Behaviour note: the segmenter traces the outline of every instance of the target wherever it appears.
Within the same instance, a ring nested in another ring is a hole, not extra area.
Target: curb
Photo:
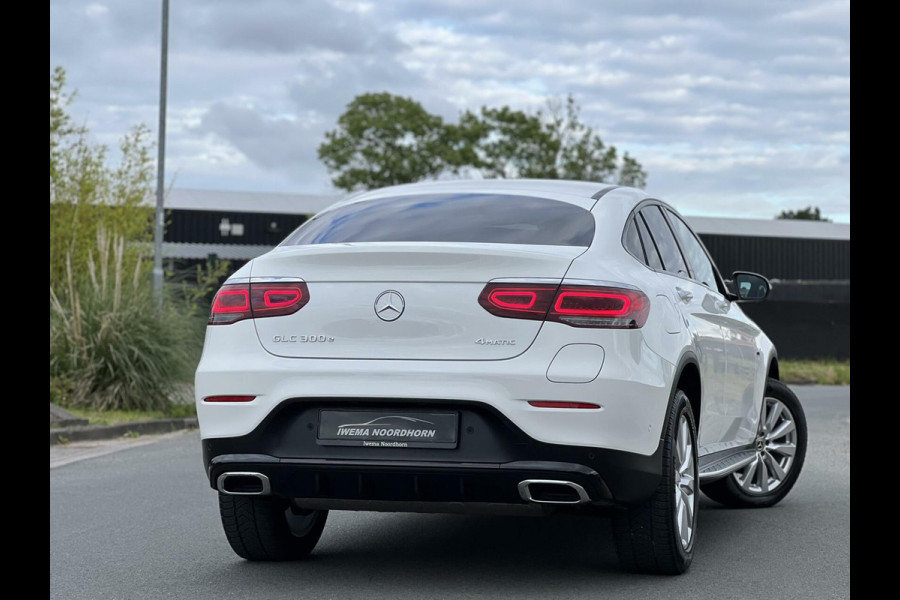
[[[141,435],[168,433],[174,431],[199,427],[196,418],[176,418],[174,419],[164,419],[137,421],[112,425],[104,425],[65,427],[50,430],[50,445],[79,441],[107,440],[122,437],[130,432]],[[66,442],[60,442],[61,437]]]
[[[65,409],[51,402],[49,406],[50,422],[58,427],[63,427],[86,426],[89,424],[88,420],[83,418],[78,417]]]

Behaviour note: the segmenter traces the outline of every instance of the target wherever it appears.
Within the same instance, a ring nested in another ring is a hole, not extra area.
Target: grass
[[[158,306],[150,290],[150,279],[138,248],[125,242],[125,238],[98,229],[97,247],[88,253],[86,265],[73,265],[70,259],[66,264],[66,279],[52,282],[49,292],[50,316],[50,393],[61,405],[117,411],[168,411],[168,399],[179,381],[190,377],[195,349],[201,346],[202,319],[195,306],[184,303],[173,292]]]
[[[787,383],[802,384],[843,385],[850,385],[850,360],[842,361],[831,359],[820,359],[818,360],[779,360],[779,369],[781,380]]]
[[[173,404],[165,410],[151,410],[147,411],[133,410],[101,410],[71,407],[66,409],[80,417],[89,419],[89,425],[108,425],[153,419],[196,417],[196,408],[194,404]]]

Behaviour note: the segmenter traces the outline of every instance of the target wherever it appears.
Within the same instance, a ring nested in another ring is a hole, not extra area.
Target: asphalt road
[[[638,576],[619,573],[607,521],[573,517],[529,518],[332,512],[320,543],[310,559],[295,563],[266,564],[245,562],[233,555],[221,531],[215,497],[204,478],[196,432],[50,469],[50,598],[187,598],[191,599],[306,598],[493,598],[711,598],[844,598],[850,595],[850,463],[849,388],[804,387],[797,389],[806,409],[811,435],[805,470],[789,497],[773,509],[727,510],[704,498],[701,507],[695,560],[689,573],[678,578]]]

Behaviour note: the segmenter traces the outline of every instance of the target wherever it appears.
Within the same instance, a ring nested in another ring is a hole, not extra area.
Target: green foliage
[[[191,315],[206,318],[214,295],[219,288],[223,280],[234,270],[230,261],[218,260],[212,263],[208,262],[196,265],[193,272],[167,273],[167,280],[177,291],[176,296],[183,305],[184,310]]]
[[[88,278],[79,282],[69,267],[64,285],[50,286],[50,385],[69,384],[59,401],[66,406],[80,406],[98,409],[160,410],[168,405],[175,380],[188,376],[187,343],[192,328],[189,316],[169,301],[158,307],[152,297],[149,282],[138,259],[131,273],[125,269],[125,241],[123,237],[110,238],[102,227],[98,232],[95,252],[89,252],[87,262]]]
[[[97,410],[74,407],[67,409],[77,416],[87,419],[90,425],[109,425],[154,419],[187,418],[196,417],[196,405],[192,403],[172,403],[163,409],[150,411],[140,410]]]
[[[57,67],[50,77],[50,282],[60,282],[66,278],[67,260],[71,262],[74,277],[81,281],[87,274],[87,259],[100,227],[124,238],[128,244],[124,260],[129,268],[138,261],[142,243],[152,240],[153,209],[141,203],[152,192],[153,164],[150,153],[149,129],[138,125],[120,141],[121,159],[116,167],[107,166],[107,147],[91,142],[87,127],[74,124],[66,109],[76,95],[66,92],[66,77],[63,68]]]
[[[550,103],[547,110],[529,113],[504,106],[499,108],[482,107],[479,112],[464,111],[457,124],[444,123],[440,116],[429,114],[420,104],[410,99],[381,93],[357,96],[338,120],[338,128],[327,133],[325,141],[319,146],[319,155],[332,174],[334,186],[346,190],[367,189],[437,177],[442,174],[477,171],[487,178],[539,178],[611,181],[638,187],[645,186],[647,175],[638,161],[626,153],[620,161],[616,147],[605,145],[598,133],[581,120],[579,108],[572,97]]]
[[[445,168],[446,160],[445,126],[441,117],[429,114],[417,101],[385,93],[367,93],[356,97],[338,119],[338,129],[326,133],[326,139],[318,150],[319,157],[335,175],[333,182],[336,187],[349,190],[361,187],[366,189],[410,182],[438,175]]]
[[[826,218],[821,215],[821,211],[819,207],[808,206],[808,207],[797,210],[783,210],[780,214],[776,216],[776,219],[785,219],[806,220],[830,222],[830,219]]]
[[[474,141],[474,153],[477,158],[473,165],[487,178],[559,178],[556,169],[556,158],[560,149],[559,140],[554,137],[552,129],[542,120],[540,113],[531,115],[505,107],[498,108],[482,107],[480,115],[467,111],[460,118],[460,130],[468,132],[467,139]]]
[[[479,158],[471,165],[480,169],[484,177],[512,178],[541,178],[592,181],[615,181],[623,185],[644,187],[647,176],[638,162],[626,153],[620,162],[616,146],[607,146],[596,131],[581,120],[580,109],[570,95],[564,103],[556,100],[550,102],[546,111],[541,111],[531,114],[505,107],[495,108],[482,107],[478,115],[467,110],[460,118],[460,128],[470,131],[466,139],[474,140],[474,154]]]
[[[69,378],[67,374],[57,373],[55,376],[51,371],[49,387],[49,402],[63,406],[68,404],[68,399],[75,385]]]
[[[819,359],[815,360],[784,359],[779,361],[779,371],[781,379],[787,383],[802,384],[837,385],[850,385],[850,360]]]
[[[618,170],[617,183],[621,185],[638,188],[646,188],[647,174],[640,163],[626,152],[622,159],[622,163]]]
[[[208,262],[196,266],[193,271],[184,271],[176,273],[166,273],[168,296],[172,304],[182,317],[185,359],[190,368],[183,379],[192,379],[194,368],[199,361],[205,335],[206,327],[214,295],[228,275],[234,271],[230,261],[219,260],[212,263]]]
[[[152,195],[153,167],[148,128],[139,125],[121,139],[119,163],[110,165],[106,147],[92,142],[87,127],[75,124],[67,111],[75,95],[66,91],[65,71],[57,67],[50,76],[50,400],[62,405],[100,410],[168,410],[177,382],[189,379],[200,351],[211,282],[230,266],[226,263],[204,273],[199,286],[169,284],[161,306],[153,301],[149,275],[149,256],[154,210],[143,201]]]

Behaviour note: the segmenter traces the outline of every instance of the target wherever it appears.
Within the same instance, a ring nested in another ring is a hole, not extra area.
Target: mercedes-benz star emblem
[[[405,301],[402,295],[398,292],[394,290],[386,290],[377,296],[374,305],[374,309],[376,314],[381,320],[390,322],[398,319],[403,313],[405,309]]]

